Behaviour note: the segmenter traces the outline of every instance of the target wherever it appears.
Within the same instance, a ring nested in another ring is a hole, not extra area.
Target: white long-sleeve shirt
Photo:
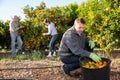
[[[48,28],[48,32],[44,34],[47,35],[53,35],[58,34],[56,28],[55,29],[55,24],[53,22],[49,22],[51,23],[46,27]]]

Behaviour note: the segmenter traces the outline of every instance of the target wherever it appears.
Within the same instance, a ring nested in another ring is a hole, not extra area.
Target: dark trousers
[[[69,70],[67,71],[72,71],[80,67],[81,66],[80,63],[83,59],[85,61],[89,59],[90,58],[85,57],[81,57],[77,55],[71,55],[73,56],[62,57],[60,58],[61,60],[64,64],[65,69]],[[86,50],[90,52],[93,52],[93,49],[90,49],[89,47],[84,50]]]
[[[68,69],[66,70],[71,71],[80,67],[80,63],[79,58],[81,57],[77,56],[73,55],[75,56],[63,57],[60,58],[61,60],[64,64],[65,69]]]

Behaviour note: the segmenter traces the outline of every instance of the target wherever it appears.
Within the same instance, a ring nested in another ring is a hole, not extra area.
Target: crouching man
[[[84,34],[83,32],[85,27],[85,22],[83,18],[78,18],[74,21],[74,25],[69,29],[65,32],[62,38],[59,49],[59,55],[61,60],[64,64],[61,68],[65,75],[70,76],[71,76],[70,71],[72,71],[80,67],[81,66],[80,63],[81,60],[80,59],[84,57],[92,58],[91,59],[96,62],[102,61],[101,60],[101,58],[94,53],[93,54],[93,49],[95,45],[93,41],[89,40]]]

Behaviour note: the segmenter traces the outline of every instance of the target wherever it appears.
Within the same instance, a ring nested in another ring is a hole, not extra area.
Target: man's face
[[[16,16],[14,16],[14,21],[18,22],[17,21],[20,19]]]
[[[81,33],[82,31],[83,33],[84,29],[85,24],[83,24],[80,22],[75,22],[75,27],[76,31]]]

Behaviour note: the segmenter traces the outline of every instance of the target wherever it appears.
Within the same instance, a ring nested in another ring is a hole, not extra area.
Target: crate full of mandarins
[[[90,69],[97,69],[105,67],[107,65],[107,61],[96,62],[92,61],[88,61],[88,62],[83,63],[85,62],[82,63],[82,67]]]
[[[107,58],[102,58],[102,61],[100,62],[95,62],[91,60],[87,61],[84,62],[83,60],[81,63],[82,67],[82,71],[84,80],[110,80],[110,66],[111,60]]]

